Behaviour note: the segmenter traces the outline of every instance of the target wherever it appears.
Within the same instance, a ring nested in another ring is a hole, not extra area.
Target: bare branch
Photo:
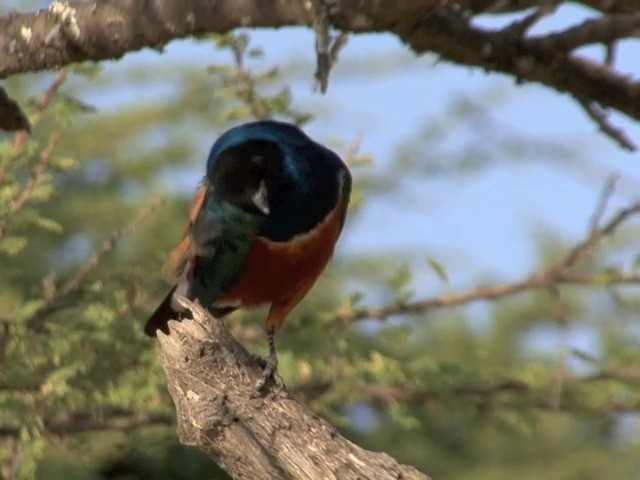
[[[640,202],[618,211],[603,227],[592,230],[587,238],[576,245],[561,258],[548,266],[541,272],[515,282],[492,286],[475,288],[465,292],[446,295],[422,300],[389,305],[376,308],[349,308],[340,312],[328,323],[347,323],[365,319],[375,319],[383,321],[392,316],[420,314],[438,308],[461,306],[476,301],[491,301],[518,294],[528,290],[547,289],[555,285],[603,285],[603,277],[601,273],[583,274],[572,274],[569,270],[587,257],[600,243],[605,238],[613,234],[628,218],[640,214]],[[640,284],[640,276],[635,274],[607,272],[606,284]]]
[[[589,223],[590,224],[589,233],[591,234],[598,229],[603,216],[606,211],[607,205],[615,190],[615,187],[618,180],[618,175],[611,175],[605,182],[597,202],[596,207]]]
[[[583,46],[596,43],[608,44],[616,40],[631,37],[638,37],[640,33],[640,13],[632,14],[611,15],[587,20],[580,24],[557,33],[550,34],[528,41],[531,46],[559,52],[569,52]]]
[[[313,29],[315,33],[316,39],[315,47],[316,53],[316,71],[314,75],[321,92],[323,95],[327,91],[330,72],[336,61],[340,51],[346,44],[348,40],[348,35],[345,31],[340,33],[334,38],[332,38],[330,20],[330,8],[328,3],[322,0],[312,0],[311,4],[314,17]]]
[[[346,440],[334,427],[292,398],[286,390],[279,390],[273,385],[260,397],[254,387],[261,374],[261,369],[246,350],[233,338],[220,320],[212,317],[203,309],[185,300],[185,304],[193,311],[194,321],[170,322],[170,335],[159,334],[161,360],[167,376],[170,393],[176,405],[179,438],[182,444],[198,446],[237,479],[302,479],[339,478],[343,480],[368,479],[428,479],[412,467],[400,464],[386,454],[367,451]]]
[[[638,148],[631,140],[623,130],[610,123],[607,113],[596,103],[584,100],[579,100],[580,104],[587,113],[590,118],[596,122],[599,127],[600,131],[611,138],[623,148],[629,151],[634,151]]]
[[[554,5],[569,4],[582,5],[603,13],[615,14],[626,13],[633,13],[640,10],[640,0],[456,0],[456,3],[466,10],[476,13],[494,14],[519,12],[531,8],[539,7],[542,5]]]
[[[604,12],[599,17],[548,35],[530,36],[522,35],[539,17],[561,2],[522,0],[462,0],[455,2],[428,0],[401,2],[380,2],[369,0],[316,1],[321,8],[308,8],[309,2],[286,0],[274,3],[245,0],[160,0],[153,2],[138,0],[114,0],[109,2],[72,2],[63,8],[42,10],[27,14],[10,13],[0,18],[0,78],[21,72],[41,70],[80,61],[112,59],[145,47],[157,48],[174,39],[214,32],[223,33],[238,27],[255,27],[310,26],[324,12],[326,19],[318,42],[318,76],[322,87],[326,88],[326,78],[333,58],[346,37],[341,35],[331,48],[328,39],[331,28],[346,33],[388,32],[396,35],[418,54],[432,52],[447,61],[510,75],[519,81],[536,82],[572,96],[579,101],[614,109],[640,121],[640,82],[605,65],[574,54],[575,49],[586,44],[601,43],[606,46],[618,40],[636,37],[640,22],[640,3],[636,0],[584,0],[576,2]],[[538,7],[537,11],[506,29],[488,30],[473,25],[470,19],[473,14],[520,11],[532,7]]]
[[[589,255],[598,244],[606,237],[611,235],[627,220],[631,217],[640,213],[640,202],[636,202],[628,207],[620,210],[602,227],[591,231],[590,235],[583,241],[570,250],[566,256],[548,267],[542,275],[544,278],[553,278],[572,267]]]
[[[504,29],[503,28],[503,33],[514,38],[521,38],[543,17],[552,13],[556,8],[555,3],[538,7],[533,12],[521,19],[513,22]]]

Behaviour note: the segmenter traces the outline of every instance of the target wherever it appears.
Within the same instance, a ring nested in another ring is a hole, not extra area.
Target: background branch
[[[43,328],[48,317],[63,307],[63,301],[67,298],[81,289],[84,281],[88,275],[96,269],[102,259],[114,250],[120,241],[128,234],[134,231],[139,223],[149,216],[166,201],[161,196],[141,210],[134,220],[126,226],[115,231],[104,241],[102,245],[85,263],[80,266],[75,275],[65,282],[60,289],[55,291],[51,297],[26,320],[26,324],[28,328],[37,331]]]
[[[94,431],[115,430],[128,431],[152,425],[171,425],[174,421],[173,416],[165,415],[153,415],[115,410],[104,412],[98,416],[94,413],[84,412],[64,412],[45,422],[43,430],[45,434],[62,436],[68,434]],[[0,437],[19,437],[20,429],[13,426],[0,426]]]
[[[424,313],[436,308],[460,306],[479,300],[495,300],[514,295],[532,289],[547,289],[560,285],[595,285],[636,284],[640,283],[640,275],[633,273],[609,272],[610,271],[585,274],[570,273],[570,269],[586,258],[599,244],[603,239],[611,235],[626,221],[633,216],[640,214],[640,203],[634,203],[628,207],[620,210],[602,227],[597,228],[593,225],[588,236],[572,248],[562,257],[542,271],[531,275],[519,281],[484,287],[479,287],[463,292],[440,296],[423,300],[398,303],[376,308],[359,308],[343,309],[329,323],[343,323],[366,319],[385,320],[391,316]],[[599,203],[597,210],[601,208]]]

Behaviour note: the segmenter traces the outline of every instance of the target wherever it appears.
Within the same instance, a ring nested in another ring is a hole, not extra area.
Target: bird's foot
[[[276,355],[270,355],[265,359],[261,357],[258,357],[257,361],[263,369],[260,379],[256,382],[255,386],[256,392],[264,392],[271,380],[279,391],[284,388],[284,383],[282,378],[277,371],[278,360]]]
[[[284,389],[284,384],[283,380],[277,371],[278,359],[275,347],[275,329],[272,327],[267,327],[266,332],[269,345],[269,354],[266,361],[260,357],[259,364],[263,367],[263,372],[260,379],[256,383],[255,388],[257,392],[263,392],[271,379],[278,390]]]

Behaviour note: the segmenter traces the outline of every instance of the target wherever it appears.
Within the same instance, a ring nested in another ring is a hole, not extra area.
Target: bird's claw
[[[278,360],[276,355],[270,354],[266,360],[263,358],[252,354],[252,358],[262,367],[263,371],[260,378],[255,384],[255,388],[258,393],[263,393],[268,384],[271,379],[278,390],[284,389],[284,383],[282,378],[277,371]]]

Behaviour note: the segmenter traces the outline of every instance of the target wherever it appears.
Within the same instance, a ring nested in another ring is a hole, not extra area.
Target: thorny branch
[[[32,123],[36,124],[41,120],[48,108],[53,98],[57,93],[59,89],[66,79],[66,72],[61,71],[40,100],[37,105],[37,111]],[[15,134],[11,150],[9,155],[10,159],[15,157],[21,152],[24,147],[25,142],[30,132],[29,130],[24,129]],[[6,176],[13,166],[11,161],[7,161],[2,165],[0,167],[0,185],[3,183]],[[4,112],[0,109],[0,115]]]
[[[16,200],[11,204],[10,209],[11,214],[14,214],[23,208],[27,203],[42,174],[46,171],[52,154],[58,142],[59,136],[55,131],[50,136],[47,146],[43,149],[40,155],[40,161],[32,171],[29,181],[27,182]]]
[[[45,148],[40,152],[40,160],[32,171],[30,176],[17,198],[12,202],[9,208],[10,219],[28,203],[31,198],[32,194],[40,179],[47,169],[49,165],[50,158],[54,151],[60,136],[55,132],[50,135],[49,140]],[[4,223],[0,223],[0,242],[10,229],[10,220]],[[0,175],[7,173],[3,170]]]
[[[158,198],[149,204],[146,208],[142,209],[133,221],[123,228],[115,230],[103,243],[101,247],[86,262],[80,266],[74,276],[67,280],[60,289],[56,290],[52,296],[26,320],[26,324],[29,329],[38,331],[43,328],[46,320],[50,315],[56,312],[64,306],[64,300],[80,290],[86,277],[95,270],[104,257],[111,253],[117,246],[120,241],[127,235],[134,231],[141,222],[148,217],[165,202],[165,198]]]
[[[554,6],[568,2],[540,0],[463,0],[444,2],[440,0],[413,0],[405,2],[385,2],[354,0],[301,2],[297,0],[285,0],[276,3],[245,0],[159,0],[152,2],[137,0],[114,0],[110,2],[75,2],[30,13],[10,13],[0,17],[0,79],[18,73],[47,69],[82,61],[112,59],[145,47],[157,48],[175,39],[206,33],[224,33],[239,27],[267,28],[289,26],[317,26],[317,76],[322,90],[326,88],[329,69],[348,33],[388,32],[395,35],[418,54],[433,53],[446,61],[510,75],[518,81],[539,83],[571,96],[589,106],[588,113],[594,117],[594,105],[620,112],[640,121],[640,81],[614,69],[612,53],[617,42],[637,38],[640,25],[640,2],[636,0],[575,0],[571,2],[601,12],[598,16],[552,33],[531,35],[527,33],[540,18],[554,11]],[[502,29],[487,29],[477,26],[474,21],[479,14],[521,13],[533,6],[536,10]],[[601,44],[610,51],[602,63],[579,53],[580,46]],[[630,149],[630,142],[622,142],[615,128],[604,127],[597,113],[595,119],[604,133]],[[331,30],[343,32],[331,46]]]

